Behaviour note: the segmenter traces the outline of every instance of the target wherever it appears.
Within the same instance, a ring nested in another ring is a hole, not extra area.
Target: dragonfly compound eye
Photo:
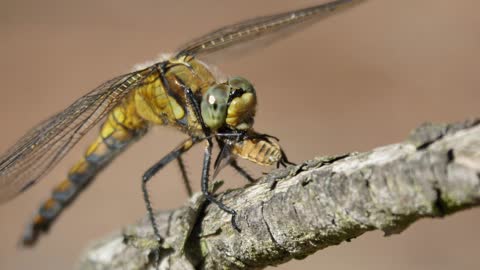
[[[226,117],[227,112],[228,92],[228,87],[224,84],[220,84],[214,86],[207,90],[202,100],[201,105],[201,111],[202,117],[206,125],[212,129],[217,129],[224,125]]]
[[[230,88],[228,102],[228,107],[226,121],[227,125],[235,129],[242,130],[246,130],[250,128],[253,124],[253,118],[255,114],[256,104],[256,95],[255,90],[252,84],[247,80],[241,77],[231,77],[227,83]]]

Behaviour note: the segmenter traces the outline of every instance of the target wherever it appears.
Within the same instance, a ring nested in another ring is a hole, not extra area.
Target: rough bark
[[[480,204],[480,120],[471,120],[462,123],[437,125],[426,124],[414,130],[405,142],[381,147],[365,153],[353,153],[332,157],[316,158],[299,165],[273,171],[252,185],[219,194],[219,198],[227,205],[237,210],[239,214],[237,220],[242,232],[235,231],[230,224],[230,216],[214,205],[205,203],[203,196],[197,194],[182,208],[169,212],[159,212],[156,218],[166,239],[159,254],[149,223],[145,219],[95,244],[87,250],[78,265],[80,269],[155,269],[156,259],[160,261],[159,269],[260,269],[270,265],[281,264],[293,258],[303,258],[316,251],[354,238],[368,231],[380,229],[387,235],[401,232],[413,222],[423,217],[440,217]]]

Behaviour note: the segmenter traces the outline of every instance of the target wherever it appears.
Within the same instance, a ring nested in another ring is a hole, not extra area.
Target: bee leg
[[[187,193],[189,197],[192,197],[193,193],[192,189],[185,166],[183,159],[180,155],[177,159],[177,163],[180,169],[182,175],[182,179]]]
[[[209,170],[211,162],[212,148],[213,144],[210,140],[205,148],[202,172],[201,186],[202,192],[208,201],[215,204],[222,210],[230,214],[231,216],[231,223],[233,228],[239,232],[241,231],[236,222],[237,211],[228,207],[224,204],[215,198],[210,192],[208,187],[209,175]]]
[[[171,161],[176,159],[180,157],[184,153],[190,149],[194,144],[198,142],[198,139],[194,138],[189,138],[182,143],[176,148],[147,170],[144,174],[142,178],[142,190],[146,207],[147,209],[148,217],[152,226],[154,234],[157,238],[160,243],[162,243],[163,239],[160,234],[156,223],[150,198],[148,191],[147,186],[148,181],[160,170]]]
[[[278,169],[281,164],[283,167],[287,167],[289,165],[295,165],[293,166],[297,165],[297,164],[290,162],[287,157],[284,151],[281,148],[281,154],[282,156],[280,160],[277,164],[277,167]]]
[[[245,178],[248,182],[253,183],[256,181],[246,170],[239,165],[235,159],[234,159],[230,162],[230,166],[231,166],[241,175]]]
[[[262,133],[252,133],[254,134],[249,134],[247,138],[256,138],[269,141],[271,142],[270,138],[271,139],[273,139],[277,141],[278,143],[279,139],[277,137],[270,135]],[[286,167],[289,165],[298,165],[294,163],[289,161],[283,149],[280,149],[281,153],[281,158],[277,163],[277,168],[279,168],[281,166]]]

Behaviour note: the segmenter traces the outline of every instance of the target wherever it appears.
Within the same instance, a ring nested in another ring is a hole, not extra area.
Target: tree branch
[[[200,194],[196,194],[185,207],[169,212],[161,212],[156,215],[162,235],[166,237],[162,253],[155,253],[158,248],[147,218],[93,245],[85,254],[78,265],[82,269],[153,269],[157,258],[160,262],[160,269],[260,269],[266,266],[280,264],[294,258],[303,258],[316,251],[354,238],[368,231],[380,229],[387,235],[401,232],[413,222],[424,217],[439,217],[480,204],[480,119],[462,123],[446,125],[425,124],[414,131],[406,142],[381,147],[365,153],[354,153],[333,157],[316,158],[297,166],[276,170],[249,186],[220,194],[219,198],[239,213],[237,221],[242,231],[237,233],[230,224],[230,217],[214,205],[207,205]]]

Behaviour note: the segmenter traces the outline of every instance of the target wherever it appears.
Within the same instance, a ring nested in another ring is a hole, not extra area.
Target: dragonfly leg
[[[160,242],[164,239],[160,235],[155,219],[151,202],[147,187],[147,184],[155,174],[173,160],[177,159],[182,154],[189,150],[194,144],[198,142],[198,139],[194,138],[189,138],[182,143],[176,148],[147,170],[144,174],[142,178],[142,190],[147,210],[148,216],[152,226],[155,235]]]
[[[204,155],[204,159],[202,171],[201,186],[202,192],[207,199],[212,203],[216,204],[220,209],[230,214],[231,216],[231,223],[233,228],[239,232],[241,231],[239,227],[236,222],[237,211],[228,207],[224,204],[215,198],[210,192],[208,187],[209,177],[209,170],[211,162],[212,148],[212,144],[210,140],[207,145],[205,149]]]
[[[200,111],[200,107],[198,103],[192,90],[187,87],[183,84],[179,78],[177,78],[184,90],[185,96],[192,108],[194,114],[197,120],[200,124],[207,141],[207,145],[205,149],[203,166],[202,171],[201,186],[202,192],[208,201],[217,205],[221,209],[231,215],[231,219],[232,227],[239,232],[241,231],[236,222],[237,211],[228,207],[224,204],[215,198],[210,192],[208,188],[209,176],[209,171],[211,163],[212,149],[213,145],[212,138],[210,138],[210,130],[205,124],[201,115]]]
[[[182,175],[182,179],[187,193],[190,198],[193,194],[192,188],[190,183],[183,159],[180,155],[177,159],[177,163],[180,169]]]
[[[230,166],[231,166],[241,175],[249,182],[252,183],[256,181],[246,170],[239,165],[235,159],[233,159],[230,164]]]

